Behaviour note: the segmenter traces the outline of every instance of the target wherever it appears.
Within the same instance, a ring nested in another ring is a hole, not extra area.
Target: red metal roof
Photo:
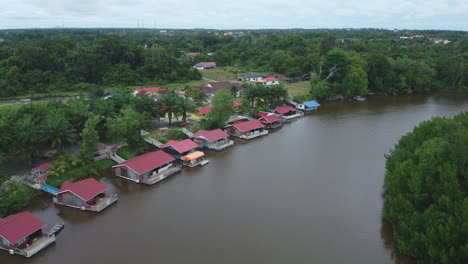
[[[203,115],[207,114],[211,111],[211,107],[206,107],[198,109],[197,114],[198,115]]]
[[[190,52],[186,54],[189,56],[196,56],[201,54],[198,52]]]
[[[242,101],[241,103],[241,100],[235,100],[233,103],[233,107],[237,107],[241,105]]]
[[[158,87],[150,87],[146,88],[138,88],[134,90],[138,93],[143,92],[153,93],[154,92],[161,92],[166,91],[169,89]]]
[[[87,201],[98,195],[106,190],[107,186],[98,181],[93,178],[87,178],[89,179],[82,180],[74,183],[67,181],[64,182],[61,188],[57,194],[65,192],[71,192],[83,200]]]
[[[251,120],[242,122],[236,123],[234,123],[233,126],[242,132],[245,132],[250,131],[255,129],[264,128],[265,126],[258,120]]]
[[[279,119],[276,115],[267,115],[269,116],[261,117],[259,120],[263,123],[274,124],[272,123],[276,122],[280,121],[280,117]],[[265,122],[262,122],[263,121]]]
[[[48,169],[51,165],[49,162],[46,162],[36,167],[35,169],[42,171],[44,171]]]
[[[199,148],[198,147],[198,145],[193,142],[193,141],[189,139],[186,139],[181,141],[175,140],[170,140],[165,144],[160,147],[162,148],[171,147],[173,148],[180,153],[184,153],[193,149]]]
[[[20,240],[28,236],[42,228],[45,227],[45,223],[40,220],[28,212],[23,212],[17,214],[11,215],[3,219],[0,218],[0,236],[7,240],[12,244],[16,243]]]
[[[267,82],[269,81],[273,81],[271,82],[275,81],[279,81],[279,79],[277,79],[277,78],[273,76],[269,76],[269,77],[262,79]]]
[[[261,117],[265,117],[271,115],[276,115],[274,113],[264,112],[259,112],[258,111],[257,116]]]
[[[220,129],[217,129],[209,131],[205,130],[200,130],[191,137],[193,138],[197,138],[197,140],[199,136],[201,136],[205,138],[210,142],[214,142],[221,139],[229,137],[229,136],[227,133]]]
[[[278,114],[283,114],[287,113],[291,111],[297,112],[297,108],[296,110],[295,108],[291,106],[287,106],[281,107],[279,106],[275,108],[274,111],[275,112],[280,113]]]
[[[208,66],[208,67],[212,66],[216,66],[216,63],[214,62],[201,62],[195,65],[198,66]]]
[[[175,160],[173,157],[161,150],[153,152],[149,152],[114,166],[112,167],[126,166],[140,175],[152,170],[156,168],[171,162]]]

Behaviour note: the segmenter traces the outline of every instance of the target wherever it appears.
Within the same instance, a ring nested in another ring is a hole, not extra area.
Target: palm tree
[[[180,97],[177,104],[181,114],[182,114],[182,121],[186,121],[187,119],[187,113],[191,113],[196,111],[196,108],[191,99],[185,98]]]
[[[15,146],[18,154],[22,155],[24,158],[30,162],[33,156],[38,153],[38,143],[40,136],[39,130],[37,124],[33,120],[32,115],[28,114],[22,118],[18,121],[15,136],[15,142],[16,142]]]
[[[179,98],[175,93],[174,91],[170,91],[169,93],[165,95],[161,98],[162,108],[164,112],[168,114],[169,121],[169,125],[172,125],[172,116],[179,112],[178,102]]]
[[[64,115],[61,111],[58,110],[48,114],[44,120],[40,128],[41,140],[43,142],[49,142],[54,150],[55,149],[62,147],[63,143],[68,142],[74,142],[77,136],[76,131],[67,120]]]

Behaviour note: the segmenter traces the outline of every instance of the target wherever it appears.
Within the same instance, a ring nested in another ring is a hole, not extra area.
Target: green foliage
[[[179,129],[170,129],[167,134],[167,139],[171,140],[183,140],[189,137],[185,134]]]
[[[202,120],[203,123],[201,125],[203,128],[209,130],[218,128],[222,128],[228,120],[231,115],[235,112],[233,107],[234,97],[226,90],[223,89],[216,91],[214,97],[212,101],[212,110],[208,113],[207,118]]]
[[[366,95],[368,92],[368,77],[366,72],[359,66],[354,66],[349,70],[345,77],[343,81],[343,84],[345,92],[345,96],[350,97],[358,95]]]
[[[438,117],[421,123],[410,133],[403,136],[387,157],[385,184],[385,194],[384,217],[394,225],[394,236],[397,242],[398,249],[405,254],[415,257],[420,263],[465,263],[468,259],[468,221],[468,112],[465,111],[453,118],[442,118]]]
[[[116,154],[121,157],[127,160],[131,159],[141,154],[134,151],[127,147],[126,147],[118,149]]]
[[[81,178],[98,175],[100,171],[110,168],[114,165],[114,161],[107,159],[97,161],[65,170],[60,176],[56,177],[47,177],[47,183],[53,186],[58,187],[62,185],[64,181],[75,181]]]
[[[25,208],[35,195],[39,192],[25,185],[12,181],[7,181],[2,185],[0,189],[3,189],[3,193],[0,193],[0,218],[6,217],[10,214],[17,212]]]
[[[81,151],[82,155],[86,156],[90,159],[92,158],[92,154],[98,150],[99,144],[99,134],[96,128],[98,124],[101,120],[101,117],[97,116],[94,116],[87,120],[82,131],[80,135],[82,139],[81,144]]]
[[[131,108],[126,108],[121,110],[121,114],[114,118],[108,118],[106,124],[108,131],[108,136],[116,142],[127,142],[129,146],[132,150],[139,151],[144,147],[144,142],[141,136],[141,130],[150,127],[150,119],[147,113],[141,113],[137,112]]]
[[[254,114],[258,108],[272,108],[283,103],[285,99],[288,99],[288,94],[286,89],[282,85],[278,85],[268,86],[260,84],[255,84],[251,85],[246,85],[243,95],[244,102],[242,102],[248,113]]]

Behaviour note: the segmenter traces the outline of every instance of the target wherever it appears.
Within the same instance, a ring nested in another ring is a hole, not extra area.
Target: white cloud
[[[3,0],[0,9],[0,28],[49,27],[60,25],[64,21],[66,27],[137,27],[137,20],[144,21],[146,27],[154,27],[155,20],[158,27],[187,28],[203,27],[224,29],[233,28],[288,28],[295,27],[312,28],[327,27],[331,28],[344,27],[422,28],[459,29],[468,31],[468,1],[462,0],[329,0],[240,0],[224,3],[219,0],[200,0],[196,1],[182,0],[62,0]]]

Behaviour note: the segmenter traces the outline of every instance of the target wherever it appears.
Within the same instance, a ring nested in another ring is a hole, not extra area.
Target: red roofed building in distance
[[[165,144],[163,144],[160,148],[175,158],[180,160],[184,160],[183,157],[197,150],[198,149],[198,145],[193,142],[193,141],[189,139],[186,139],[181,141],[175,140],[170,140]]]
[[[201,62],[197,64],[193,67],[199,70],[203,70],[212,69],[216,68],[216,63],[214,62]]]
[[[234,145],[234,141],[229,140],[229,135],[224,131],[220,129],[210,130],[211,131],[203,130],[199,130],[198,132],[191,136],[191,138],[198,146],[202,148],[206,148],[218,151],[225,149]]]
[[[258,120],[248,120],[250,121],[236,122],[226,128],[229,134],[243,139],[250,139],[255,138],[261,136],[267,135],[268,131],[264,125]]]
[[[275,129],[280,128],[283,126],[283,122],[282,121],[279,117],[274,114],[270,114],[272,115],[267,115],[259,118],[258,120],[268,128],[271,129]]]
[[[159,87],[149,87],[147,88],[139,88],[135,89],[133,93],[135,96],[138,95],[145,95],[149,97],[154,97],[152,96],[166,94],[168,93],[168,89]]]
[[[282,119],[287,120],[300,117],[301,116],[301,112],[295,108],[291,106],[279,106],[274,109],[274,113],[275,113],[282,118]]]
[[[198,52],[190,52],[185,54],[188,56],[191,56],[192,57],[200,55],[200,53]]]
[[[41,231],[45,227],[45,223],[40,220],[28,212],[23,212],[17,214],[11,215],[5,218],[0,218],[0,248],[8,251],[12,254],[18,254],[26,257],[30,257],[55,242],[55,236],[46,234]]]
[[[117,195],[113,194],[109,195],[104,192],[109,188],[107,186],[93,178],[89,178],[76,182],[65,181],[53,199],[54,203],[84,210],[99,212],[106,208],[117,201]]]
[[[181,168],[173,165],[175,158],[161,150],[157,151],[149,152],[113,166],[113,171],[114,175],[139,183],[142,183],[151,185],[180,172]]]
[[[278,85],[280,84],[279,79],[273,76],[269,76],[265,78],[262,81],[264,84],[269,86],[272,85]]]
[[[216,91],[224,89],[224,90],[228,90],[230,92],[234,89],[237,91],[236,96],[239,97],[244,88],[240,83],[234,82],[224,81],[220,81],[222,82],[214,82],[202,84],[196,87],[198,90],[209,97],[213,96]]]

